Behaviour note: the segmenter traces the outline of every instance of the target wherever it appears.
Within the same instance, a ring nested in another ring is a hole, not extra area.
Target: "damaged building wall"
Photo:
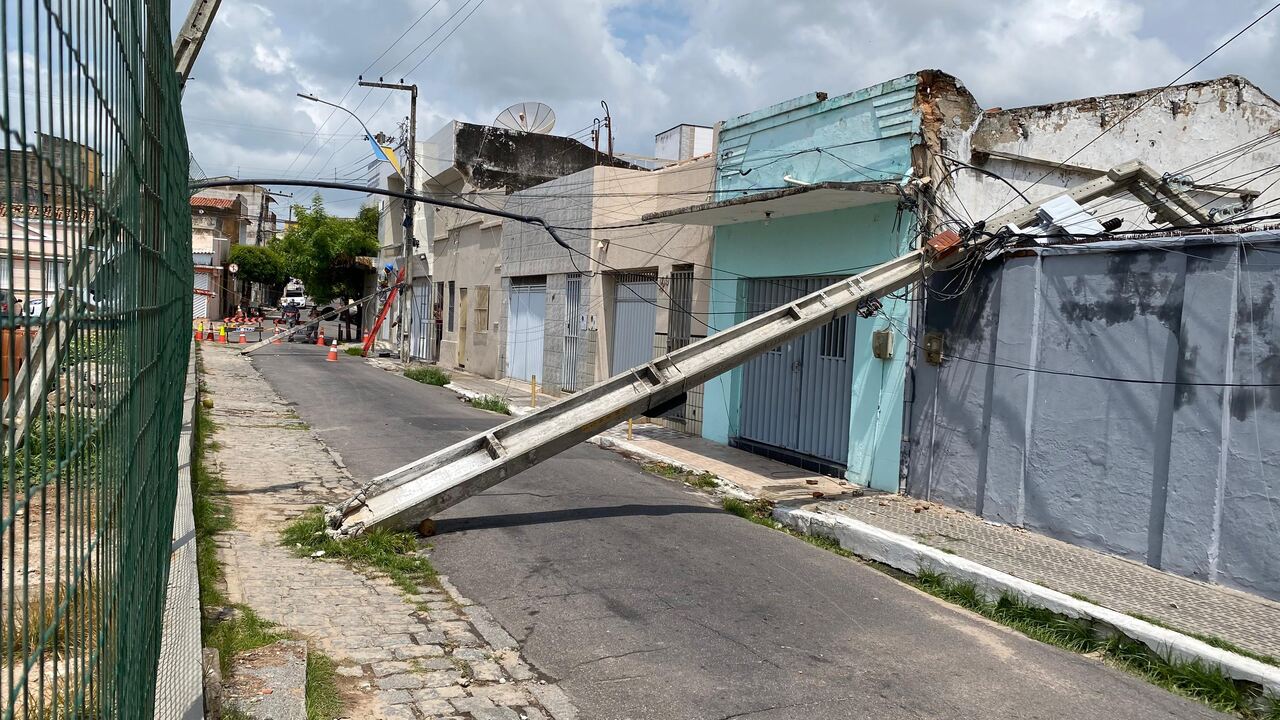
[[[1098,176],[1115,165],[1138,159],[1159,172],[1186,176],[1198,185],[1218,187],[1188,191],[1197,202],[1209,209],[1240,204],[1240,195],[1229,190],[1265,190],[1273,178],[1257,173],[1280,163],[1280,140],[1267,136],[1280,131],[1280,105],[1253,84],[1237,75],[1163,89],[1097,97],[1008,110],[991,109],[978,116],[949,111],[940,125],[938,152],[997,174],[1036,201]],[[944,196],[977,220],[1022,202],[1009,186],[996,179],[962,167],[951,174]],[[1144,210],[1134,200],[1105,203],[1100,219],[1123,217],[1124,228],[1147,227]],[[1243,154],[1205,163],[1201,161],[1255,139],[1260,140]],[[1280,186],[1274,186],[1254,202],[1255,207],[1280,197]],[[1058,169],[1057,164],[1068,158],[1067,164]]]
[[[1280,281],[1280,233],[1257,232],[1246,235],[1166,240],[1107,247],[1043,248],[992,261],[958,301],[929,301],[924,331],[944,338],[947,360],[936,367],[917,351],[915,397],[911,406],[908,493],[964,508],[992,521],[1025,527],[1076,544],[1109,552],[1192,578],[1219,583],[1280,599],[1280,556],[1273,541],[1280,532],[1280,390],[1280,382],[1280,329],[1275,297]]]

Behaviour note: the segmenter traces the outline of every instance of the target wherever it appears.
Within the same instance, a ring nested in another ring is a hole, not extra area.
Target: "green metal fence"
[[[169,2],[161,0],[6,0],[0,19],[4,89],[0,118],[4,131],[4,157],[0,159],[0,377],[3,386],[2,511],[0,530],[0,717],[151,717],[172,524],[183,381],[189,348],[192,278],[187,180],[188,154],[171,54]]]

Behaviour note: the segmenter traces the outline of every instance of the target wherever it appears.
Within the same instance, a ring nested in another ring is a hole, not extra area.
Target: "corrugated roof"
[[[201,207],[215,209],[231,209],[237,200],[231,199],[208,197],[204,197],[197,195],[192,197],[190,202],[193,207]]]

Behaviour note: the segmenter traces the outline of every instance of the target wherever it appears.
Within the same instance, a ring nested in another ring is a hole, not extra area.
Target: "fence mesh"
[[[187,183],[188,155],[171,52],[169,2],[161,0],[7,0],[0,16],[4,84],[0,214],[0,392],[4,394],[2,458],[3,516],[0,520],[0,717],[151,717],[170,541],[192,281]]]

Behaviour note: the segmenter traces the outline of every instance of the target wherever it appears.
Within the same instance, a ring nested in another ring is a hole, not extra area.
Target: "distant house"
[[[407,337],[410,356],[492,377],[502,376],[500,329],[494,327],[504,309],[497,257],[502,221],[494,217],[418,204],[413,229],[419,245],[411,253],[408,271],[410,318],[408,328],[393,327],[393,322],[385,323],[379,335],[384,342],[398,343],[402,331]],[[507,195],[599,164],[632,167],[628,162],[609,158],[572,138],[453,121],[417,144],[416,182],[421,192],[455,202],[475,202],[478,206],[503,207]],[[380,266],[403,264],[404,249],[403,202],[397,199],[379,198],[383,219],[379,229]],[[381,180],[392,189],[404,188],[403,178],[387,168]]]
[[[191,197],[190,203],[192,210],[192,249],[194,272],[193,299],[193,319],[221,319],[228,314],[230,303],[235,300],[228,285],[230,278],[225,264],[234,238],[239,238],[245,225],[243,218],[243,205],[239,195],[232,198],[207,196],[202,193]]]

